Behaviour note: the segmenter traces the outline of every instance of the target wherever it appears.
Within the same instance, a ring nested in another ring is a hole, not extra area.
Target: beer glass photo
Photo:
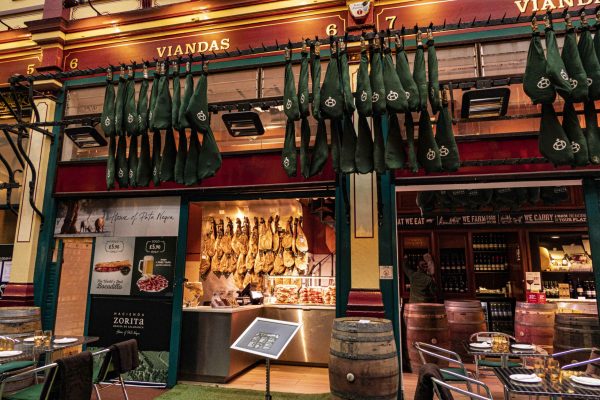
[[[141,274],[146,276],[153,275],[154,269],[154,263],[155,261],[153,256],[152,255],[148,255],[138,262],[138,270]]]

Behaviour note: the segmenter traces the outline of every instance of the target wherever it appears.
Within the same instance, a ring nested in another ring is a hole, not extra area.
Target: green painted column
[[[583,184],[585,203],[588,223],[588,227],[593,268],[595,281],[596,293],[600,293],[600,181],[590,178],[583,179]],[[600,297],[597,296],[597,307],[600,312]]]
[[[350,206],[345,202],[341,181],[343,178],[346,182],[347,187],[349,187],[349,177],[340,175],[336,183],[335,200],[335,216],[336,240],[336,317],[345,317],[348,300],[348,296],[351,288],[350,248],[350,225],[347,219],[346,210],[346,206]]]

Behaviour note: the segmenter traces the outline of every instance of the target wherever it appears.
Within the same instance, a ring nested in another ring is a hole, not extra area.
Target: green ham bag
[[[547,53],[547,70],[548,76],[553,85],[560,96],[567,100],[572,100],[572,95],[571,80],[569,76],[565,65],[560,55],[554,30],[549,26],[545,31],[545,37]]]
[[[348,62],[348,55],[347,50],[346,43],[340,40],[340,55],[339,59],[340,65],[340,71],[342,82],[342,88],[344,100],[344,111],[348,114],[352,114],[355,110],[354,98],[352,93]]]
[[[155,117],[155,126],[159,129],[166,129],[164,146],[162,152],[160,170],[160,176],[161,182],[174,181],[175,179],[174,170],[177,151],[176,147],[175,138],[172,126],[172,100],[169,88],[169,72],[167,67],[166,73],[161,78],[158,94],[154,111]],[[170,106],[162,108],[160,104],[168,104]],[[168,116],[163,110],[168,108]],[[176,79],[179,79],[177,75]]]
[[[149,84],[149,78],[147,65],[145,64],[143,68],[143,79],[141,83],[138,97],[137,110],[137,135],[141,135],[148,132],[148,114],[149,100],[148,96]]]
[[[412,115],[413,114],[409,112],[405,114],[405,125],[407,137],[407,168],[410,172],[414,173],[418,172],[419,168],[417,160],[417,155],[415,141],[415,136],[414,121]]]
[[[115,155],[116,147],[115,143],[116,139],[114,135],[109,137],[109,142],[108,157],[106,175],[107,190],[114,189],[115,185],[116,164]]]
[[[341,173],[340,164],[341,142],[341,129],[342,131],[341,120],[330,120],[331,143],[331,147],[332,165],[335,173]]]
[[[585,133],[588,149],[589,161],[593,164],[600,164],[600,130],[597,121],[597,114],[593,100],[585,103],[584,109],[586,126]]]
[[[319,119],[318,122],[316,135],[315,140],[314,148],[313,148],[310,166],[310,175],[311,177],[321,172],[326,164],[328,158],[329,150],[327,139],[326,125],[324,119]]]
[[[182,184],[184,183],[184,177],[185,167],[187,159],[188,154],[188,150],[187,148],[188,144],[186,135],[185,130],[178,131],[178,143],[174,169],[175,182]]]
[[[125,135],[120,136],[117,144],[116,165],[116,177],[120,188],[127,188],[129,180],[128,177],[128,162],[126,152],[127,154],[127,140]]]
[[[427,108],[428,92],[428,87],[426,75],[426,70],[424,52],[424,47],[422,41],[422,35],[421,31],[418,31],[416,36],[417,44],[415,55],[413,70],[413,79],[417,87],[419,95],[419,99],[418,112]]]
[[[374,44],[372,48],[370,63],[371,63],[370,78],[370,82],[372,93],[372,107],[374,115],[383,115],[386,111],[385,85],[383,77],[382,58],[379,35],[375,35]],[[374,164],[378,164],[376,160]]]
[[[540,153],[555,165],[569,165],[573,163],[574,159],[571,143],[565,132],[559,122],[552,104],[543,104],[538,143]]]
[[[547,72],[547,65],[543,49],[541,43],[539,31],[533,31],[532,38],[529,47],[527,61],[523,78],[523,88],[525,92],[531,99],[534,104],[549,104],[553,103],[556,97],[556,92]]]
[[[145,187],[149,186],[150,181],[152,177],[152,162],[150,152],[150,141],[148,131],[141,132],[141,137],[140,154],[138,164],[136,180],[139,187]]]
[[[421,113],[419,123],[418,148],[417,151],[417,159],[420,165],[429,173],[434,172],[438,172],[442,170],[442,166],[439,148],[434,137],[429,114],[426,108]]]
[[[172,76],[173,86],[172,101],[171,114],[172,128],[179,131],[180,129],[179,122],[179,118],[182,101],[181,98],[181,92],[180,69],[180,64],[174,61],[172,65],[172,69],[173,71]]]
[[[400,169],[404,167],[405,163],[405,156],[402,136],[399,122],[396,113],[390,113],[388,118],[389,124],[388,135],[385,150],[385,161],[387,169]]]
[[[191,97],[185,113],[189,124],[195,128],[197,132],[205,133],[210,129],[210,116],[208,106],[208,94],[207,90],[208,80],[208,63],[202,63],[202,70],[195,89]]]
[[[580,57],[577,45],[576,33],[572,25],[566,25],[568,26],[565,37],[561,57],[565,66],[567,73],[570,78],[571,92],[571,100],[576,103],[587,101],[588,93],[587,76]]]
[[[385,150],[384,137],[382,123],[382,116],[375,115],[372,120],[373,126],[373,151],[374,169],[378,174],[382,174],[386,172],[385,154]]]
[[[361,42],[361,51],[360,62],[357,74],[357,83],[355,97],[355,103],[359,116],[368,117],[372,116],[372,92],[369,77],[369,70],[367,50],[365,46],[364,38]]]
[[[574,157],[573,164],[575,166],[584,166],[589,164],[589,158],[587,142],[574,107],[572,103],[568,102],[565,102],[563,110],[563,119],[562,126],[566,134],[570,141]]]
[[[445,99],[442,103],[442,108],[439,114],[436,127],[436,142],[438,146],[443,170],[446,171],[453,172],[458,170],[460,166],[460,156],[453,132],[452,121],[448,106],[447,95],[444,95]]]
[[[409,110],[407,96],[406,98],[406,93],[397,74],[392,57],[392,50],[387,44],[384,49],[383,64],[382,70],[384,83],[386,104],[387,110],[391,113],[406,112]],[[386,38],[386,45],[390,39]]]
[[[173,91],[172,114],[172,124],[174,128],[178,130],[178,144],[174,167],[174,171],[175,183],[184,184],[184,172],[187,155],[187,139],[185,129],[180,128],[179,119],[182,104],[181,93],[181,85],[179,73],[180,66],[179,63],[173,63]]]
[[[222,163],[222,158],[216,141],[213,134],[212,130],[209,125],[207,130],[203,135],[203,140],[199,151],[197,172],[199,180],[205,179],[214,176],[220,168]]]
[[[416,202],[417,207],[421,210],[421,216],[431,212],[435,210],[437,199],[436,192],[432,191],[422,191],[417,193]]]
[[[283,103],[284,107],[284,112],[288,119],[294,121],[300,119],[300,112],[298,99],[298,95],[296,91],[292,66],[292,53],[290,48],[286,47],[285,52],[284,85]]]
[[[397,35],[396,38],[396,71],[398,76],[405,91],[409,109],[411,111],[418,111],[420,106],[419,97],[419,91],[411,73],[407,55],[404,49],[404,38],[402,38],[402,43]]]
[[[309,67],[308,52],[306,47],[306,43],[304,43],[302,48],[301,55],[301,62],[297,99],[298,97],[299,112],[301,117],[309,116],[310,112],[309,93],[308,87],[309,73]]]
[[[151,179],[155,187],[160,185],[160,174],[161,152],[161,134],[159,130],[153,130],[152,146],[151,167]],[[152,84],[151,94],[148,111],[148,121],[149,127],[152,127],[154,116],[154,107],[156,102],[160,80],[159,65],[157,63],[157,69],[154,73],[154,78]]]
[[[166,130],[172,128],[172,100],[169,86],[168,67],[163,63],[161,67],[161,75],[159,79],[157,95],[153,111],[153,116],[151,128],[155,130]]]
[[[355,157],[357,137],[351,117],[347,114],[345,114],[343,119],[340,160],[340,168],[343,173],[352,173],[356,171]]]
[[[319,120],[321,119],[320,110],[320,93],[321,75],[320,52],[320,43],[317,41],[311,44],[310,51],[310,60],[312,87],[313,100],[312,107],[312,114],[315,119]]]
[[[428,30],[427,52],[428,56],[428,96],[431,107],[432,113],[435,114],[441,109],[441,105],[439,85],[439,77],[437,53],[435,47],[432,31]]]
[[[310,162],[309,149],[310,137],[311,135],[309,122],[307,116],[303,116],[301,120],[301,133],[300,156],[300,167],[302,176],[306,179],[310,177]]]
[[[295,123],[292,119],[288,119],[286,125],[285,137],[284,142],[281,158],[283,168],[288,176],[292,177],[296,176],[297,172],[297,154],[295,134]]]
[[[338,60],[337,43],[332,41],[331,46],[331,54],[323,83],[320,90],[320,113],[323,118],[336,119],[341,119],[343,115],[344,105],[344,100],[342,90],[340,83],[340,73]]]
[[[355,157],[356,169],[358,173],[365,174],[373,172],[374,168],[374,154],[372,134],[366,116],[359,115],[358,126],[358,133]]]
[[[148,109],[148,129],[153,129],[154,122],[153,124],[154,118],[154,108],[156,104],[156,100],[158,95],[158,91],[160,80],[160,74],[159,72],[160,68],[160,64],[157,63],[156,69],[153,73],[153,78],[151,92]]]
[[[175,140],[174,131],[171,129],[167,129],[165,135],[165,142],[162,151],[160,167],[160,178],[161,182],[175,181],[175,163],[177,154],[177,150]]]
[[[198,167],[198,160],[200,149],[200,143],[197,132],[192,128],[190,135],[189,149],[188,151],[184,168],[184,185],[189,186],[194,185],[198,183],[198,175],[197,171]]]
[[[124,67],[121,67],[121,72],[119,78],[116,97],[115,100],[115,109],[114,113],[115,127],[115,132],[117,136],[125,135],[125,126],[123,120],[124,104],[126,93],[126,87],[127,81],[124,75]]]
[[[186,62],[186,69],[185,84],[184,91],[179,111],[178,122],[179,126],[179,130],[190,129],[191,125],[188,120],[186,112],[188,108],[190,102],[194,91],[194,87],[193,76],[191,72],[191,60]]]
[[[139,120],[137,114],[137,109],[135,99],[135,74],[132,68],[130,66],[127,73],[129,73],[126,85],[125,92],[126,90],[123,115],[126,133],[127,133],[127,136],[134,136],[138,134],[138,130]]]
[[[138,165],[139,161],[138,152],[138,138],[135,134],[130,137],[129,147],[128,162],[128,187],[138,187],[137,181]]]
[[[103,107],[102,112],[100,124],[103,131],[106,137],[115,137],[115,89],[112,81],[113,79],[112,69],[109,67],[107,70],[106,84]]]
[[[579,54],[587,76],[588,86],[588,99],[592,100],[596,100],[600,99],[600,63],[596,54],[592,37],[590,30],[586,23],[584,23],[581,28],[580,38],[578,45]]]

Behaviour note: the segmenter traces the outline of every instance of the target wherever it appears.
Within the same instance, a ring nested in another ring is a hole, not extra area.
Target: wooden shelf
[[[558,273],[565,274],[572,274],[576,273],[583,274],[592,274],[595,272],[591,271],[540,271],[543,273],[551,273],[560,274]]]

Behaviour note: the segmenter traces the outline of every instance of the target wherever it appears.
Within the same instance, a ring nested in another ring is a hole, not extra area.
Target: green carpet
[[[264,392],[250,390],[234,389],[229,389],[195,385],[187,385],[181,384],[176,386],[166,393],[158,397],[157,400],[249,400],[264,400]],[[307,394],[282,393],[272,392],[273,400],[301,399],[304,400],[325,400],[330,399],[329,393],[306,395]]]

